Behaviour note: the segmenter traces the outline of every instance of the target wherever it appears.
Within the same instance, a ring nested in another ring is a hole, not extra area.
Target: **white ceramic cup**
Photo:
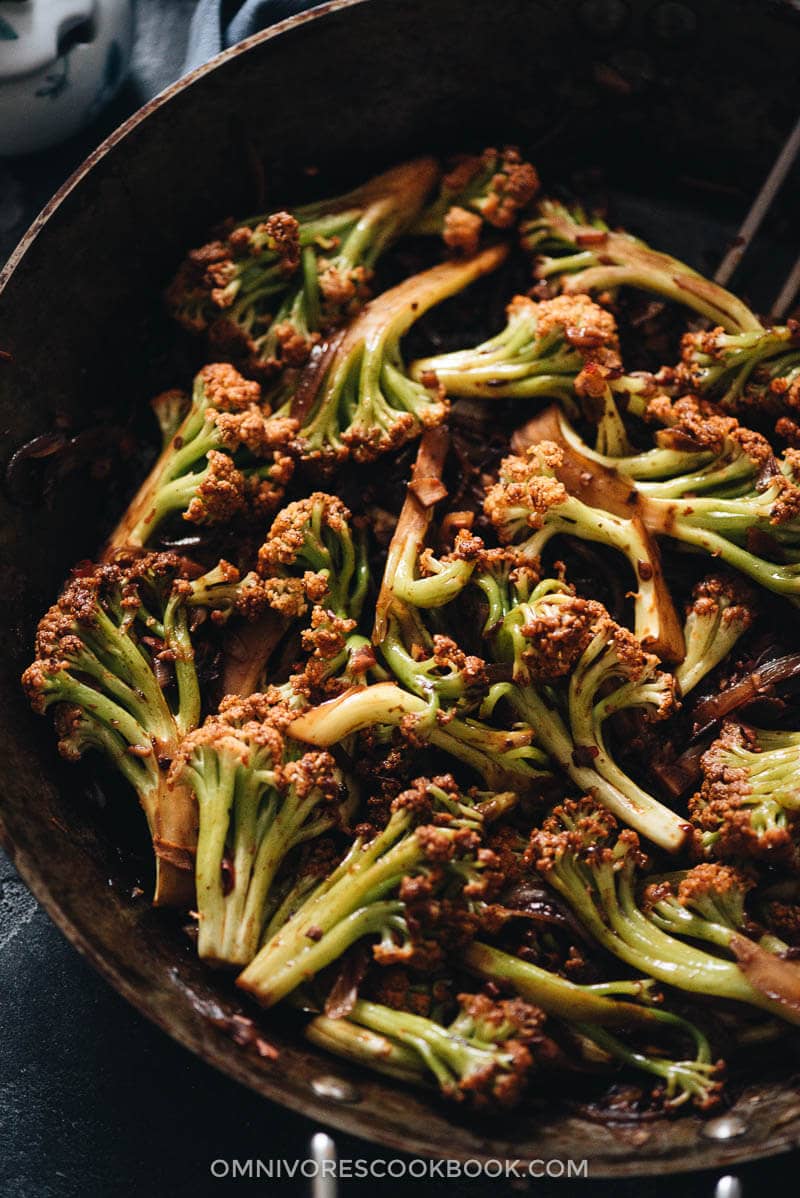
[[[37,152],[63,140],[94,119],[119,88],[129,67],[133,36],[132,0],[0,0],[0,156]]]

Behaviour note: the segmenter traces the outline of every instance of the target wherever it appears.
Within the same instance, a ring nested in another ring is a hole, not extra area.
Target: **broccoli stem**
[[[648,648],[662,642],[662,617],[661,588],[659,584],[659,562],[654,567],[652,547],[648,537],[635,520],[626,520],[587,505],[570,495],[564,503],[547,511],[544,526],[519,547],[522,553],[533,558],[540,557],[548,541],[557,535],[573,535],[590,542],[609,545],[621,552],[628,560],[633,571],[636,587],[634,594],[634,628],[637,638]]]
[[[612,231],[585,223],[582,212],[574,215],[561,204],[545,200],[539,205],[539,216],[523,228],[523,245],[533,253],[544,253],[537,263],[536,274],[541,278],[558,277],[564,292],[574,294],[611,290],[623,286],[630,286],[661,295],[665,298],[687,306],[729,332],[764,331],[760,321],[736,296],[708,280],[674,257],[651,250],[646,244],[626,233]]]
[[[396,925],[404,910],[403,902],[383,897],[395,889],[403,877],[420,864],[423,854],[416,837],[408,834],[412,817],[406,810],[394,812],[386,828],[370,844],[363,846],[357,839],[347,857],[349,869],[321,893],[316,892],[260,951],[237,981],[237,985],[251,993],[265,1006],[272,1006],[304,981],[341,956],[349,946],[366,935],[381,932]]]
[[[672,501],[659,501],[643,497],[640,513],[650,532],[669,537],[683,544],[698,548],[732,566],[767,589],[797,602],[800,597],[800,563],[780,564],[768,561],[747,550],[720,533],[693,522],[690,510],[698,501],[686,501],[683,511]],[[739,531],[744,532],[753,525],[754,520],[743,515],[734,519],[734,528],[738,522]],[[699,519],[709,519],[700,515]]]
[[[413,1084],[424,1084],[427,1080],[424,1066],[418,1053],[395,1039],[371,1030],[348,1019],[334,1019],[320,1014],[310,1021],[305,1030],[306,1038],[312,1043],[335,1055],[377,1071],[401,1081]]]
[[[197,469],[199,463],[204,462],[209,452],[220,448],[220,441],[215,421],[206,418],[208,406],[202,381],[199,375],[194,388],[191,407],[171,439],[165,446],[109,540],[106,553],[120,547],[146,545],[165,518],[175,511],[185,511],[205,476],[203,468]]]
[[[708,1108],[718,1101],[720,1065],[712,1060],[710,1046],[705,1036],[689,1022],[666,1011],[653,1012],[663,1022],[690,1034],[695,1042],[696,1056],[690,1060],[675,1060],[649,1054],[632,1048],[602,1028],[587,1024],[576,1024],[576,1030],[591,1040],[611,1056],[623,1063],[662,1079],[666,1082],[665,1092],[671,1109],[675,1109],[689,1101],[694,1101],[701,1109]]]
[[[463,951],[462,962],[467,970],[486,980],[510,984],[515,991],[550,1015],[569,1022],[584,1021],[598,1027],[622,1027],[656,1022],[653,1008],[608,996],[611,988],[624,996],[647,997],[651,983],[647,980],[606,984],[602,993],[595,987],[576,984],[556,974],[480,941],[473,941]]]
[[[504,693],[520,717],[529,724],[551,760],[559,764],[582,792],[595,794],[604,806],[622,821],[667,851],[675,852],[684,847],[690,826],[679,815],[663,805],[618,770],[602,751],[589,767],[576,763],[576,743],[558,713],[553,710],[533,686],[515,685],[508,685]],[[595,742],[587,737],[583,744],[594,746]],[[608,777],[596,767],[598,761]]]
[[[442,422],[446,408],[425,387],[406,376],[399,347],[400,339],[425,312],[499,266],[507,255],[508,246],[496,245],[468,259],[446,262],[409,278],[371,302],[334,343],[308,365],[305,383],[279,413],[299,418],[305,455],[312,457],[353,455],[358,461],[368,461],[418,435],[424,427]],[[313,394],[309,410],[305,410],[309,394]]]
[[[529,744],[529,736],[500,731],[474,721],[451,719],[439,723],[429,701],[387,682],[351,690],[299,715],[290,725],[289,734],[296,739],[319,746],[330,746],[361,730],[377,726],[401,726],[408,717],[417,717],[418,722],[415,729],[422,738],[475,769],[491,789],[513,788],[527,789],[538,779],[548,776],[546,756]]]

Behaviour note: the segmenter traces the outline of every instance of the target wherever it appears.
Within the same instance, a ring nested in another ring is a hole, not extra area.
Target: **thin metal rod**
[[[312,1158],[316,1166],[316,1170],[312,1182],[311,1198],[337,1198],[338,1186],[335,1174],[335,1166],[337,1159],[336,1145],[331,1137],[323,1132],[317,1132],[311,1139],[310,1145]]]
[[[800,117],[783,147],[741,226],[736,240],[723,259],[714,277],[715,282],[723,286],[729,281],[765,216],[800,150]]]
[[[743,1189],[741,1181],[736,1177],[732,1175],[726,1175],[718,1180],[715,1190],[715,1198],[743,1198]]]
[[[790,308],[793,302],[800,292],[800,258],[799,256],[787,277],[779,294],[773,305],[771,315],[776,319],[782,319]]]

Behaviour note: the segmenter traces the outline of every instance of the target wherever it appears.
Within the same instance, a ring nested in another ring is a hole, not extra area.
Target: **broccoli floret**
[[[648,392],[656,385],[637,376],[623,376],[616,325],[613,315],[584,295],[569,295],[537,303],[525,296],[515,296],[507,310],[507,326],[500,334],[477,347],[419,360],[412,365],[414,378],[436,379],[450,397],[515,398],[556,398],[571,416],[581,412],[596,428],[596,452],[618,456],[632,452],[617,400],[617,392],[627,408],[645,412]]]
[[[766,731],[727,721],[719,737],[702,757],[703,782],[700,791],[689,801],[689,810],[703,853],[724,860],[753,860],[787,864],[795,869],[800,865],[797,834],[800,827],[800,784],[797,776],[800,763],[800,733],[782,730]]]
[[[642,412],[643,419],[654,426],[654,447],[637,453],[628,451],[600,453],[588,447],[562,414],[559,418],[559,434],[571,450],[585,458],[635,481],[638,494],[664,499],[713,494],[729,499],[751,491],[770,455],[769,447],[763,437],[741,426],[735,418],[721,413],[715,405],[689,394],[674,401],[662,393],[650,397]]]
[[[529,726],[502,729],[470,717],[459,718],[450,710],[442,709],[435,695],[424,698],[389,682],[379,682],[369,686],[356,687],[299,715],[291,726],[291,734],[298,739],[322,747],[331,746],[361,730],[383,727],[399,727],[408,742],[415,747],[430,744],[476,771],[489,788],[509,787],[525,793],[551,776],[548,756],[534,743],[535,731]]]
[[[394,450],[427,428],[440,424],[448,411],[444,391],[433,383],[430,387],[407,376],[400,346],[401,338],[428,309],[460,291],[483,275],[497,268],[507,255],[507,246],[498,245],[468,259],[443,263],[408,279],[374,299],[352,323],[313,357],[296,388],[288,388],[286,399],[278,414],[297,421],[302,455],[312,459],[341,460],[351,454],[357,462],[371,461],[387,451]]]
[[[645,651],[634,635],[614,622],[601,604],[578,597],[567,586],[554,580],[544,580],[535,587],[528,600],[508,605],[508,614],[489,636],[494,658],[511,665],[513,681],[494,684],[480,711],[484,718],[501,698],[508,702],[519,719],[532,728],[551,760],[562,767],[578,787],[596,794],[599,801],[617,816],[665,849],[675,851],[685,843],[688,828],[681,818],[650,795],[618,766],[605,742],[604,724],[611,715],[624,709],[639,708],[651,721],[666,718],[676,709],[675,678],[659,670],[657,658]]]
[[[558,444],[565,458],[558,475],[568,480],[569,493],[581,490],[587,500],[636,517],[652,536],[664,536],[694,551],[701,550],[722,560],[765,588],[798,602],[800,593],[800,451],[789,448],[777,459],[768,441],[758,433],[738,426],[732,418],[720,418],[730,426],[720,441],[718,423],[711,429],[696,401],[689,399],[681,409],[688,422],[690,410],[699,415],[698,434],[705,428],[710,440],[724,446],[719,460],[713,458],[692,473],[637,483],[622,472],[629,459],[621,458],[614,462],[594,454],[554,411],[548,410],[527,426],[516,444],[536,443],[544,429]]]
[[[654,909],[661,895],[671,891],[668,883],[658,883],[637,903],[636,890],[638,871],[645,863],[636,834],[628,829],[619,830],[614,818],[591,798],[565,802],[531,835],[530,861],[570,904],[581,922],[599,944],[634,968],[672,986],[711,997],[734,1000],[764,1009],[792,1023],[800,1023],[800,1007],[797,1002],[798,967],[790,961],[780,961],[732,926],[712,925],[704,916],[690,912],[690,936],[720,943],[714,936],[724,933],[725,949],[737,959],[717,955],[679,938],[674,923],[667,932],[662,925],[665,917]],[[718,897],[722,884],[716,876],[694,876],[683,898],[687,904],[690,890],[695,911],[700,890],[713,896],[715,912],[736,910],[731,899]]]
[[[476,347],[419,360],[413,364],[412,373],[417,378],[433,373],[450,397],[473,396],[487,398],[551,398],[573,403],[576,380],[589,362],[612,376],[622,372],[616,324],[613,315],[584,295],[564,296],[538,303],[525,296],[517,295],[507,307],[507,325],[501,333]]]
[[[196,863],[199,956],[221,963],[247,965],[258,950],[273,881],[287,855],[297,846],[346,823],[355,796],[330,754],[323,752],[303,752],[303,748],[287,739],[273,721],[268,696],[254,695],[245,700],[225,703],[220,713],[210,718],[183,741],[170,772],[170,784],[187,786],[197,799],[199,824]]]
[[[756,597],[752,589],[741,580],[732,575],[712,574],[696,584],[687,611],[684,636],[687,655],[674,671],[682,696],[686,696],[718,665],[728,656],[740,638],[752,625],[757,613]]]
[[[322,1016],[313,1020],[305,1031],[311,1041],[340,1055],[405,1080],[421,1081],[431,1077],[444,1096],[479,1109],[490,1107],[509,1108],[519,1104],[537,1060],[537,1047],[541,1046],[546,1060],[554,1049],[544,1033],[545,1014],[521,999],[493,1000],[482,994],[462,994],[458,996],[459,1012],[447,1027],[427,1017],[358,999],[346,1020],[335,1020]]]
[[[451,777],[421,779],[393,800],[388,824],[369,843],[358,837],[342,863],[259,953],[236,982],[268,1007],[341,956],[351,944],[366,936],[378,937],[372,953],[379,963],[408,962],[429,966],[448,947],[459,946],[473,937],[477,921],[470,910],[470,901],[489,894],[499,882],[495,854],[482,847],[483,816],[479,802],[460,793]]]
[[[287,505],[275,517],[258,554],[257,575],[260,593],[265,595],[269,610],[258,620],[236,631],[226,655],[224,692],[247,695],[266,686],[265,671],[273,651],[292,626],[302,630],[304,645],[308,652],[307,674],[314,674],[315,689],[330,680],[347,674],[348,664],[368,643],[355,632],[369,584],[365,530],[338,498],[323,492],[314,492],[306,498]]]
[[[396,167],[343,196],[266,216],[257,216],[237,225],[225,236],[189,253],[167,293],[167,302],[175,318],[190,331],[206,333],[211,345],[235,355],[249,371],[267,379],[285,367],[303,366],[322,331],[328,331],[352,318],[369,296],[373,267],[382,253],[415,218],[439,174],[433,159],[421,158]]]
[[[625,232],[612,232],[602,222],[588,223],[580,210],[571,211],[562,204],[545,199],[538,204],[538,215],[522,227],[522,246],[537,256],[535,272],[539,279],[556,279],[567,294],[599,292],[630,285],[685,305],[731,333],[763,330],[759,320],[737,297],[670,256],[650,249],[645,243]]]
[[[557,475],[564,462],[564,453],[555,443],[546,441],[530,447],[525,456],[514,455],[505,458],[501,465],[497,483],[488,490],[484,510],[504,544],[514,543],[522,559],[538,560],[550,538],[562,533],[609,546],[624,554],[633,570],[636,586],[634,595],[635,633],[642,643],[662,653],[669,652],[676,616],[662,584],[660,559],[656,548],[636,518],[625,519],[588,504],[570,494]]]
[[[290,504],[276,515],[258,555],[258,571],[263,578],[273,580],[296,580],[306,593],[310,589],[315,599],[336,615],[358,620],[370,581],[363,527],[353,521],[352,514],[339,498],[323,492],[314,492],[310,496]],[[315,589],[307,575],[314,575],[320,590]],[[276,587],[276,603],[280,604],[280,587]]]
[[[214,607],[213,589],[188,563],[173,554],[128,554],[102,565],[86,563],[79,567],[61,596],[40,623],[36,640],[36,661],[23,673],[22,683],[37,713],[56,706],[60,753],[73,761],[92,748],[104,753],[136,791],[147,818],[156,857],[156,903],[182,903],[190,893],[197,821],[190,792],[169,780],[168,771],[182,740],[200,721],[200,697],[191,629],[200,605]],[[234,574],[228,566],[223,614],[236,607]],[[251,589],[241,609],[251,616],[257,610],[256,591]]]
[[[800,411],[800,325],[791,320],[787,326],[737,333],[718,327],[708,331],[684,334],[681,346],[681,362],[677,371],[678,380],[690,389],[715,401],[727,411],[762,416],[766,413],[775,416]]]
[[[709,1042],[700,1030],[688,1021],[665,1011],[658,1011],[653,1014],[666,1025],[693,1043],[695,1054],[693,1058],[673,1059],[650,1050],[639,1048],[602,1028],[586,1025],[577,1025],[577,1030],[613,1059],[633,1068],[661,1079],[664,1083],[663,1094],[667,1110],[675,1110],[688,1103],[707,1113],[719,1105],[722,1095],[725,1062],[713,1059]]]
[[[481,235],[485,227],[507,230],[516,224],[521,214],[539,190],[538,174],[533,166],[524,160],[516,147],[506,147],[501,150],[489,147],[479,156],[462,156],[456,159],[452,167],[442,178],[439,194],[418,218],[410,229],[411,233],[441,236],[450,250],[467,255],[475,253],[479,247]]]
[[[703,550],[737,569],[767,589],[797,602],[800,597],[800,487],[797,480],[800,475],[800,457],[795,450],[788,449],[781,459],[776,459],[766,441],[753,432],[747,449],[754,462],[759,455],[763,468],[746,491],[728,499],[725,495],[700,495],[675,499],[644,495],[639,498],[638,511],[651,533],[667,537],[691,548]]]
[[[223,363],[205,366],[196,377],[189,408],[111,537],[111,547],[146,546],[166,517],[179,513],[191,523],[203,525],[223,523],[245,511],[255,518],[266,517],[279,505],[293,470],[293,437],[297,425],[291,420],[272,416],[269,405],[262,401],[260,384],[243,378],[232,366]],[[175,410],[159,409],[161,420],[174,421]]]

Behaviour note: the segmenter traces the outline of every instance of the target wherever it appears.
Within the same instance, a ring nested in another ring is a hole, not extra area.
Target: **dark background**
[[[210,1174],[211,1161],[307,1157],[309,1140],[317,1126],[262,1099],[221,1076],[183,1050],[131,1009],[84,963],[39,907],[0,853],[0,990],[3,1018],[0,1040],[0,1194],[24,1198],[58,1198],[145,1195],[197,1198],[239,1188],[290,1196],[311,1193],[308,1181],[217,1181]],[[0,160],[0,262],[6,258],[39,209],[89,150],[136,107],[179,75],[193,0],[138,0],[136,45],[131,80],[96,126],[59,148],[26,159]],[[712,1198],[719,1174],[622,1182],[529,1182],[529,1191],[550,1198],[627,1198],[681,1194],[689,1198]],[[340,1196],[380,1192],[388,1196],[413,1193],[425,1197],[443,1191],[481,1198],[528,1190],[524,1181],[511,1186],[496,1180],[446,1182],[434,1179],[426,1181],[342,1181]],[[800,1153],[738,1170],[746,1198],[790,1183],[789,1193],[795,1192]],[[396,1154],[337,1133],[339,1156],[381,1161]]]

